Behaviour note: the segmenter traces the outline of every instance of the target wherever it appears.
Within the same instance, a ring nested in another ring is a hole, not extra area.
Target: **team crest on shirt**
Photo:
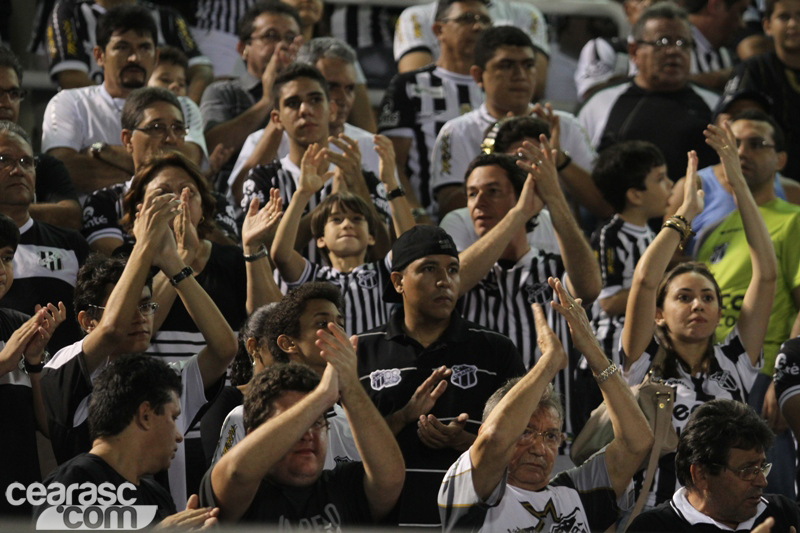
[[[529,502],[520,502],[523,508],[539,521],[532,528],[520,529],[516,531],[532,531],[539,532],[543,531],[554,532],[570,532],[589,531],[590,529],[587,524],[582,521],[579,516],[580,511],[577,507],[567,514],[559,515],[551,497],[542,509],[538,510]]]
[[[361,270],[356,273],[356,277],[359,287],[366,289],[374,289],[377,285],[377,272],[373,270]]]
[[[709,259],[710,264],[715,264],[722,260],[726,252],[729,243],[724,243],[714,247]]]
[[[549,300],[550,300],[551,288],[546,282],[535,283],[531,277],[522,288],[525,291],[527,300],[529,304],[534,303],[538,303],[543,304]]]
[[[710,375],[708,379],[715,382],[723,389],[730,392],[736,392],[738,388],[735,380],[730,372],[726,370],[720,370]]]
[[[476,386],[478,381],[477,374],[477,367],[474,365],[453,365],[451,369],[452,372],[450,380],[453,385],[463,389],[467,389]]]
[[[376,370],[370,373],[370,380],[371,388],[376,391],[395,386],[399,384],[402,381],[400,369],[394,368],[396,369],[384,369]]]
[[[63,268],[62,254],[56,250],[38,250],[39,259],[38,261],[39,265],[52,271],[62,270]]]

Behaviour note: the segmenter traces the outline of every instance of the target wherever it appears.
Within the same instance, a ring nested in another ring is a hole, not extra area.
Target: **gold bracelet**
[[[594,375],[595,379],[599,385],[609,379],[613,374],[621,369],[613,362],[609,360],[609,366],[599,374]]]

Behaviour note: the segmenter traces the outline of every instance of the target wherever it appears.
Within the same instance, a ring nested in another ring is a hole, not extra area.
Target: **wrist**
[[[168,278],[172,279],[172,277],[181,272],[187,265],[184,261],[180,260],[180,258],[176,257],[165,260],[160,266],[162,271]]]

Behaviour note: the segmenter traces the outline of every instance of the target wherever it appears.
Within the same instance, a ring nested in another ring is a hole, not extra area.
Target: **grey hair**
[[[635,40],[641,39],[647,21],[654,19],[681,20],[689,27],[688,15],[685,9],[671,2],[662,2],[652,5],[644,10],[630,32]]]
[[[564,419],[564,410],[560,396],[555,390],[552,383],[548,383],[538,403],[534,412],[544,408],[550,410],[558,416],[560,426]],[[517,377],[510,379],[489,397],[485,405],[482,417],[482,422],[485,422],[490,414],[498,404],[513,387],[518,384],[522,377]]]
[[[355,64],[357,60],[357,55],[353,48],[345,42],[339,39],[331,37],[317,37],[303,44],[298,50],[295,60],[298,63],[303,63],[315,66],[320,59],[338,59],[351,64]]]
[[[16,135],[26,142],[32,148],[32,143],[29,135],[22,127],[15,123],[10,121],[2,120],[0,122],[0,134],[11,134]]]

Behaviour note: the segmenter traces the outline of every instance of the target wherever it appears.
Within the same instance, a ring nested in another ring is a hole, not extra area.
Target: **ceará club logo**
[[[46,486],[41,483],[34,483],[26,486],[16,481],[8,486],[5,495],[7,501],[14,506],[22,505],[26,502],[36,507],[47,507],[36,517],[36,530],[137,530],[149,526],[157,513],[157,505],[134,505],[136,498],[126,498],[125,492],[136,494],[136,486],[129,482],[117,486],[107,481],[98,485],[88,482],[66,485],[56,482]]]

